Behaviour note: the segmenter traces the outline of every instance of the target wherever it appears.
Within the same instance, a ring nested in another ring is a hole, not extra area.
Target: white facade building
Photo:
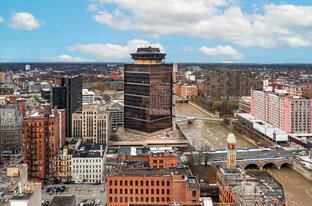
[[[102,183],[104,180],[104,168],[106,156],[106,145],[104,144],[82,144],[75,153],[72,158],[72,180],[78,183],[91,183],[98,182]]]
[[[94,97],[95,93],[92,91],[88,91],[88,89],[82,89],[82,103],[85,103],[90,104],[94,103]]]

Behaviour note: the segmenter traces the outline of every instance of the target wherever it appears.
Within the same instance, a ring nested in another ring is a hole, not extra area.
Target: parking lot
[[[43,191],[42,200],[45,200],[51,202],[54,196],[72,196],[72,195],[76,196],[76,201],[79,205],[81,203],[90,204],[92,200],[96,200],[94,201],[100,200],[101,204],[99,205],[105,206],[107,197],[106,184],[97,185],[87,184],[59,184],[55,185],[44,185],[43,188],[42,193]],[[66,187],[65,191],[56,193],[56,188],[59,188],[64,185]],[[55,189],[53,195],[50,195],[50,194],[46,192],[47,188],[51,188]],[[105,192],[100,192],[100,191],[101,186],[105,188]]]

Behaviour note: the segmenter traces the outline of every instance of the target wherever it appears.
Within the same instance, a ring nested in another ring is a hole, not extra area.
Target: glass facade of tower
[[[172,127],[172,78],[173,64],[126,64],[124,70],[124,122],[125,128],[151,133],[160,130]]]

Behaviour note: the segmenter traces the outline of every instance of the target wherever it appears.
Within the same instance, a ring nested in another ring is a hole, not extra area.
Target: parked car
[[[49,191],[49,195],[53,195],[54,191],[54,189],[52,189]]]
[[[101,191],[102,193],[105,192],[105,188],[103,187],[101,187],[100,189],[100,193]]]
[[[51,189],[52,188],[47,188],[46,191],[46,193],[49,193]]]
[[[91,202],[91,205],[95,205],[95,201],[93,199]]]
[[[101,203],[101,201],[100,200],[96,200],[95,206],[96,205],[100,205]]]
[[[92,184],[94,185],[100,185],[101,183],[97,181]]]
[[[60,192],[60,188],[56,188],[56,193]]]
[[[65,186],[63,186],[60,188],[60,192],[64,192],[65,190]]]

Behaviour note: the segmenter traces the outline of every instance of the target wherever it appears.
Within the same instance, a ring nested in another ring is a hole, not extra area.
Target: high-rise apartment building
[[[311,119],[312,99],[307,99],[296,97],[286,96],[283,92],[281,96],[274,92],[269,92],[253,90],[251,95],[252,99],[252,103],[251,110],[252,115],[281,129],[288,133],[292,133],[301,134],[311,133],[312,124]]]
[[[69,77],[65,76],[67,77],[57,78],[55,81],[55,87],[52,88],[52,100],[53,106],[57,106],[58,109],[66,109],[66,137],[71,137],[72,135],[72,114],[79,109],[81,109],[82,105],[82,76],[75,76]]]
[[[33,181],[37,181],[43,183],[50,183],[54,181],[55,163],[55,156],[57,151],[61,146],[65,140],[65,110],[58,110],[55,106],[53,110],[50,105],[45,105],[44,109],[29,116],[24,119],[24,157],[25,155],[24,163],[28,165],[28,173],[29,179]]]
[[[124,127],[129,130],[134,130],[137,132],[142,132],[146,134],[150,134],[161,130],[171,128],[172,126],[172,115],[173,111],[172,107],[173,85],[173,73],[174,68],[173,64],[165,64],[161,61],[165,58],[166,54],[160,52],[159,48],[150,48],[138,48],[136,53],[132,53],[131,56],[135,60],[134,64],[125,64],[124,73]]]
[[[91,104],[89,105],[83,105],[82,110],[73,113],[72,118],[72,137],[77,137],[82,139],[84,143],[100,143],[107,144],[109,140],[110,133],[111,127],[110,120],[110,116],[109,112],[101,111],[98,104]]]
[[[237,69],[221,68],[217,68],[216,71],[209,72],[205,77],[204,84],[204,94],[207,99],[228,99],[226,98],[233,99],[231,98],[237,99],[243,96],[250,96],[251,89],[262,89],[263,82],[255,77],[251,70],[245,69]]]

